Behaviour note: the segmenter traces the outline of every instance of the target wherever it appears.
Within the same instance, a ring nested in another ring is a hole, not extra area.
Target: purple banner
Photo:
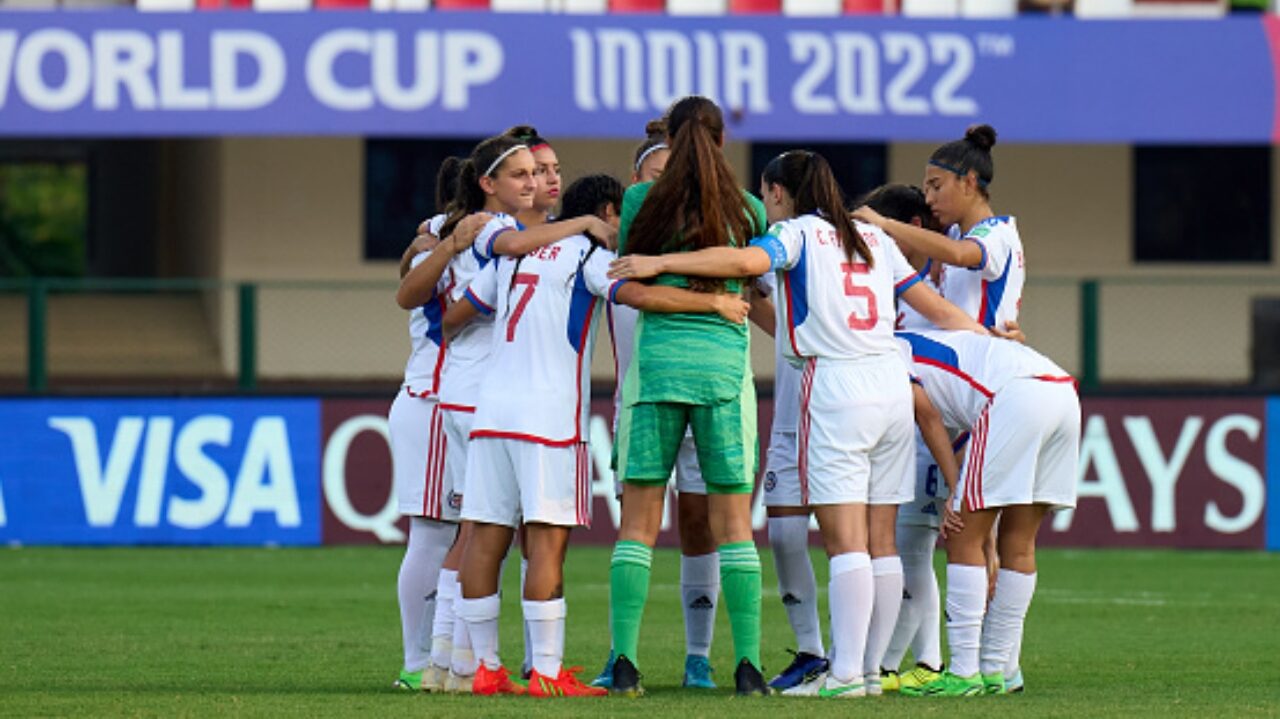
[[[56,137],[77,136],[327,135],[468,136],[496,132],[518,122],[533,122],[549,136],[633,138],[674,99],[693,92],[712,96],[729,111],[731,135],[748,140],[938,140],[956,137],[973,121],[989,122],[1014,142],[1271,143],[1275,124],[1275,19],[1089,22],[1031,18],[1003,21],[931,21],[851,16],[827,18],[513,15],[490,13],[216,13],[154,14],[106,12],[0,13],[0,136]]]

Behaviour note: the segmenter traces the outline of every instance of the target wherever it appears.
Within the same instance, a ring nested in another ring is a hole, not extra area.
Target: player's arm
[[[522,230],[507,230],[494,235],[491,246],[483,253],[492,256],[502,255],[515,256],[527,254],[548,245],[574,235],[589,234],[611,249],[616,244],[617,230],[610,224],[593,215],[585,215],[567,220],[554,222]]]
[[[989,334],[985,328],[922,282],[916,282],[902,291],[899,296],[936,326],[945,330],[966,330],[985,335]]]
[[[903,247],[904,253],[918,253],[950,265],[971,268],[979,268],[983,266],[986,258],[982,245],[973,240],[966,239],[957,241],[939,233],[914,225],[885,217],[869,207],[863,205],[852,213],[853,219],[877,226],[888,234]]]
[[[439,240],[429,229],[429,221],[423,221],[418,227],[416,236],[403,253],[399,265],[399,275],[402,280],[411,269],[412,259],[419,253],[432,250],[438,244]]]
[[[940,413],[929,399],[923,387],[912,381],[913,399],[915,420],[927,447],[928,447],[948,488],[948,497],[954,497],[957,489],[959,469],[949,436],[942,422]],[[958,513],[949,511],[950,502],[945,502],[944,521],[941,532],[944,537],[961,530],[963,526]]]
[[[444,314],[442,320],[442,331],[446,339],[451,339],[477,316],[483,312],[482,308],[476,304],[474,300],[468,301],[469,297],[462,301],[458,301],[451,304]]]
[[[675,253],[654,256],[628,255],[611,263],[609,276],[614,278],[635,279],[648,278],[667,273],[713,278],[737,278],[758,276],[772,270],[772,261],[768,252],[761,247],[749,246],[744,248],[722,247],[707,248],[691,252]]]
[[[402,277],[401,284],[396,295],[396,302],[403,309],[410,310],[429,302],[434,295],[437,284],[452,259],[461,252],[469,248],[479,232],[491,216],[484,213],[477,213],[464,218],[457,225],[449,237],[438,243],[428,257]]]
[[[737,294],[706,293],[665,286],[651,286],[636,282],[625,282],[617,286],[614,296],[614,301],[643,311],[657,313],[716,313],[728,321],[740,324],[745,322],[750,306]]]
[[[776,314],[774,305],[770,298],[753,287],[750,293],[750,311],[748,315],[750,321],[771,337],[775,337],[776,325]]]

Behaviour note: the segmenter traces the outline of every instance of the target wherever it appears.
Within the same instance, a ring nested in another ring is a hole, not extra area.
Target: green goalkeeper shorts
[[[617,442],[618,467],[624,482],[646,485],[660,485],[668,483],[687,427],[692,429],[701,474],[709,494],[749,493],[753,491],[758,462],[757,415],[754,387],[749,376],[738,398],[711,405],[642,402],[623,407],[619,418]]]

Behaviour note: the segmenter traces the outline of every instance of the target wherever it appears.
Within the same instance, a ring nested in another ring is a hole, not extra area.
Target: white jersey
[[[818,216],[808,215],[776,223],[765,236],[751,243],[769,253],[781,287],[775,298],[778,315],[778,332],[786,331],[785,356],[795,364],[811,357],[846,359],[897,352],[893,337],[895,296],[921,280],[890,238],[878,228],[858,223],[856,227],[874,258],[874,267],[860,258],[849,261],[835,227]]]
[[[615,254],[603,249],[596,249],[585,235],[575,235],[518,258],[504,257],[486,267],[467,290],[467,297],[497,317],[492,335],[492,350],[487,364],[471,438],[488,437],[522,440],[563,447],[586,440],[590,392],[590,362],[602,300],[611,301],[622,282],[608,279],[606,271]]]
[[[779,325],[775,329],[775,366],[773,420],[771,433],[796,433],[798,424],[799,400],[802,370],[788,361],[784,353],[784,347],[787,342],[786,335],[779,331],[783,328]],[[756,287],[762,295],[776,299],[777,274],[770,272],[757,279]]]
[[[922,330],[897,333],[902,352],[911,354],[913,376],[917,378],[942,416],[944,424],[953,431],[969,430],[981,415],[992,398],[1012,380],[1020,378],[1035,378],[1064,383],[1075,381],[1065,371],[1048,358],[1019,343],[963,331]]]
[[[492,343],[493,318],[482,311],[449,341],[441,382],[440,401],[449,409],[473,410],[476,404],[483,371],[482,365],[488,359]],[[455,256],[450,265],[450,270],[453,274],[453,285],[449,299],[454,302],[463,300],[468,287],[480,272],[493,258],[493,245],[498,235],[510,230],[522,229],[513,216],[499,213],[484,226],[470,249]]]
[[[927,329],[937,329],[932,322],[910,305],[905,302],[899,302],[895,327],[898,330]],[[935,291],[939,291],[939,287],[934,282],[931,276],[932,262],[930,258],[918,273],[921,284],[927,286]]]
[[[404,385],[412,396],[432,397],[438,394],[445,354],[442,327],[443,314],[447,307],[446,299],[451,288],[452,270],[446,269],[426,303],[410,312],[409,329],[411,351],[404,374]],[[430,234],[437,235],[446,216],[440,213],[427,221]],[[427,251],[418,253],[411,261],[411,269],[418,267],[431,253]]]
[[[940,281],[940,294],[982,325],[988,327],[998,326],[1002,328],[1006,322],[1017,319],[1026,275],[1023,248],[1014,217],[991,217],[977,224],[967,233],[961,234],[958,226],[953,226],[949,233],[954,239],[972,240],[982,248],[981,264],[971,268],[943,266]]]

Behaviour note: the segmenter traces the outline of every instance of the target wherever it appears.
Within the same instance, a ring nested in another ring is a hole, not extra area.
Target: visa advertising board
[[[386,419],[391,399],[20,399],[0,401],[0,540],[13,544],[110,544],[301,545],[404,542],[408,524],[396,511]],[[1042,544],[1062,546],[1145,546],[1280,549],[1280,508],[1267,500],[1280,494],[1280,398],[1085,398],[1077,509],[1052,516],[1041,531]],[[590,431],[593,476],[593,527],[577,532],[575,542],[612,543],[620,517],[609,460],[611,448],[611,401],[595,400]],[[767,398],[760,402],[760,427],[769,427],[773,406]],[[668,512],[661,542],[676,544],[672,512]],[[765,528],[765,513],[757,495],[753,519],[758,532]]]

